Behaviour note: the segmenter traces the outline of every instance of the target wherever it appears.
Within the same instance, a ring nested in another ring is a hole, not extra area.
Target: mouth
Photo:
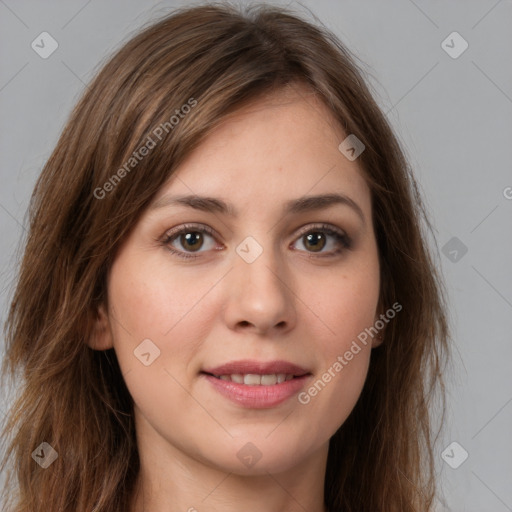
[[[271,376],[282,377],[284,375],[285,380],[295,377],[300,377],[309,373],[309,370],[290,362],[281,360],[277,360],[265,362],[245,359],[245,360],[232,361],[212,368],[204,368],[202,372],[218,377],[228,377],[235,376],[235,379],[240,378],[236,376],[256,375],[266,377]],[[239,381],[232,379],[236,382]]]
[[[281,373],[277,374],[257,374],[253,373],[239,374],[231,374],[217,375],[206,372],[200,372],[202,373],[227,382],[233,382],[248,386],[271,386],[289,381],[296,378],[302,377],[304,375],[297,375]]]
[[[217,391],[226,398],[240,406],[257,409],[274,407],[284,402],[300,391],[304,386],[306,381],[312,374],[307,370],[294,364],[284,361],[274,361],[266,363],[262,362],[244,360],[229,363],[213,368],[204,370],[200,372],[213,387]]]

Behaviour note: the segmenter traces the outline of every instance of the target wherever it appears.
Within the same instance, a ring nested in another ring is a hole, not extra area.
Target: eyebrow
[[[365,217],[361,208],[356,202],[346,195],[337,193],[305,196],[292,200],[287,201],[284,205],[283,211],[283,215],[290,214],[296,214],[325,209],[334,205],[346,205],[356,212],[365,224]],[[186,195],[184,196],[165,196],[156,201],[151,207],[152,210],[170,206],[185,206],[202,211],[227,215],[234,217],[238,217],[238,212],[233,206],[218,198],[194,195]]]

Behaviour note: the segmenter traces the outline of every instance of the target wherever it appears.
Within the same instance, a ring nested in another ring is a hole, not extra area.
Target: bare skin
[[[379,342],[374,338],[337,373],[331,370],[338,357],[348,351],[354,339],[378,318],[379,260],[372,220],[370,192],[356,161],[349,161],[337,148],[345,136],[328,109],[305,88],[295,86],[244,108],[214,131],[166,183],[120,249],[108,277],[108,310],[100,310],[97,335],[90,345],[100,351],[114,346],[126,383],[135,403],[135,419],[141,470],[131,512],[207,511],[238,512],[325,512],[323,491],[329,439],[348,417],[359,397],[367,374],[371,351]],[[301,403],[297,393],[276,406],[263,408],[244,407],[221,395],[201,371],[241,358],[265,362],[284,359],[309,371],[302,390],[310,399]],[[197,210],[185,205],[172,205],[165,199],[172,195],[195,195],[219,198],[231,205],[238,215]],[[286,202],[306,196],[334,193],[348,197],[357,207],[344,202],[309,211],[282,213]],[[147,366],[134,356],[134,350],[148,338],[161,353]],[[307,391],[331,367],[330,381],[317,393]],[[247,254],[254,255],[259,245],[263,252],[249,264],[237,250],[241,243]],[[348,248],[320,225],[324,224],[350,239]],[[169,241],[165,234],[190,223],[184,233]],[[260,460],[250,464],[239,453],[244,448]],[[187,259],[172,253],[169,248],[196,257]],[[215,234],[197,232],[203,225],[211,228]]]

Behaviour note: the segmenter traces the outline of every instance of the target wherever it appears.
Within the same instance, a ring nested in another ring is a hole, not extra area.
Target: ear
[[[375,348],[379,346],[383,343],[384,339],[384,334],[385,333],[381,332],[379,334],[372,339],[372,348]]]
[[[385,336],[386,328],[385,326],[381,329],[379,329],[378,333],[372,339],[372,348],[375,348],[379,346],[383,343]],[[382,323],[384,323],[381,319],[382,308],[378,307],[377,313],[374,320],[374,326],[379,327],[377,326],[382,325]]]
[[[96,309],[96,315],[94,322],[93,332],[90,339],[87,343],[90,348],[101,351],[113,348],[113,339],[108,316],[105,306],[102,304]]]

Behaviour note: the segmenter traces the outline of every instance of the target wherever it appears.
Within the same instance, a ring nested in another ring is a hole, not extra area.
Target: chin
[[[290,470],[299,465],[304,463],[313,449],[307,450],[300,437],[294,442],[289,438],[277,437],[271,440],[267,431],[257,436],[246,435],[237,439],[232,439],[228,446],[224,446],[217,459],[212,459],[212,452],[208,453],[208,465],[213,465],[224,471],[243,476],[255,476],[281,473]]]

